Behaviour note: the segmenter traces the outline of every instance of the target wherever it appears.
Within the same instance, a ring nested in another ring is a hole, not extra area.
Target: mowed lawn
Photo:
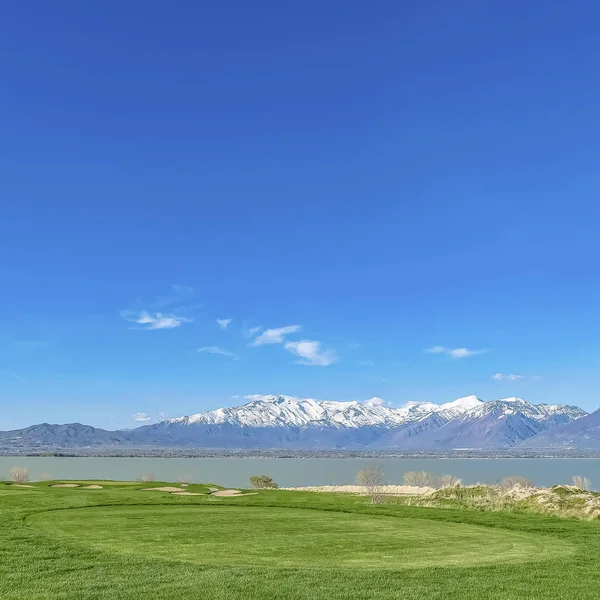
[[[28,489],[0,484],[0,599],[159,599],[209,598],[288,599],[497,598],[502,599],[597,598],[600,581],[600,523],[544,517],[536,515],[420,508],[391,504],[372,506],[365,498],[280,491],[262,491],[257,495],[239,497],[181,496],[141,489],[165,484],[106,484],[102,489],[54,488],[44,482]],[[188,486],[187,490],[198,493],[209,491],[205,486]]]

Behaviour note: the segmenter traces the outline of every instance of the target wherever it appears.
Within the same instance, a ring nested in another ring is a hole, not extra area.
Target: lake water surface
[[[10,469],[15,466],[28,467],[32,481],[44,478],[61,479],[96,479],[135,480],[151,473],[158,481],[174,481],[183,476],[194,482],[210,482],[233,487],[249,487],[249,476],[261,474],[269,475],[282,487],[317,485],[338,485],[354,483],[357,471],[363,467],[376,463],[383,467],[387,483],[400,484],[405,471],[425,470],[437,475],[449,473],[461,478],[466,485],[481,482],[491,483],[509,475],[524,476],[539,486],[548,486],[561,483],[570,483],[574,474],[590,478],[595,489],[600,489],[600,459],[402,459],[308,458],[125,458],[9,457],[0,457],[0,477],[9,478]]]

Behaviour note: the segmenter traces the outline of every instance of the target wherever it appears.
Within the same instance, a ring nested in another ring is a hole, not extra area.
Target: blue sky
[[[337,400],[381,397],[397,406],[412,400],[444,401],[474,393],[485,399],[518,395],[535,402],[571,402],[593,410],[600,405],[599,269],[600,43],[597,35],[600,6],[593,2],[314,2],[198,3],[118,2],[53,4],[36,1],[5,6],[1,25],[0,100],[0,430],[40,422],[79,421],[106,427],[131,427],[138,412],[154,420],[242,402],[246,394],[277,393]]]

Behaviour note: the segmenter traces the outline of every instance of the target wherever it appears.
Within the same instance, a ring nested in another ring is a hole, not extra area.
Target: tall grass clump
[[[16,483],[24,483],[28,482],[30,477],[29,474],[29,470],[25,467],[13,467],[10,472],[11,480]]]
[[[500,486],[505,489],[511,489],[516,487],[527,488],[532,488],[536,486],[529,480],[524,477],[520,476],[508,476],[503,478],[501,482]]]
[[[449,474],[445,474],[438,477],[434,479],[434,487],[441,489],[457,487],[461,486],[461,480],[457,477],[453,475]]]
[[[150,473],[152,472],[144,474],[140,477],[140,481],[145,482],[153,482],[155,479],[154,473]]]
[[[424,471],[412,471],[404,473],[403,480],[404,484],[408,486],[412,486],[425,487],[431,486],[432,480],[433,479],[431,473]]]
[[[572,480],[573,486],[581,490],[590,491],[592,485],[591,480],[586,477],[581,476],[577,475],[578,476],[573,476]]]

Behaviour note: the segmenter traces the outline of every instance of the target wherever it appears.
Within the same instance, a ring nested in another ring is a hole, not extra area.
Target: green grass
[[[271,490],[240,498],[217,498],[209,495],[177,497],[160,492],[145,492],[142,488],[164,485],[156,482],[115,483],[98,490],[51,488],[51,482],[42,482],[29,489],[0,485],[0,599],[5,600],[88,600],[121,599],[182,600],[186,598],[302,600],[483,599],[596,599],[600,576],[597,559],[600,554],[600,523],[527,514],[415,507],[397,504],[370,505],[364,498]],[[207,488],[189,485],[188,490]]]
[[[170,560],[179,560],[213,566],[267,566],[272,567],[386,569],[433,566],[493,564],[542,560],[570,555],[572,548],[570,544],[537,535],[471,525],[338,512],[267,507],[183,506],[113,506],[43,512],[28,518],[27,523],[54,537],[59,536],[69,542],[77,542],[98,550]],[[452,554],[445,553],[452,546]]]

